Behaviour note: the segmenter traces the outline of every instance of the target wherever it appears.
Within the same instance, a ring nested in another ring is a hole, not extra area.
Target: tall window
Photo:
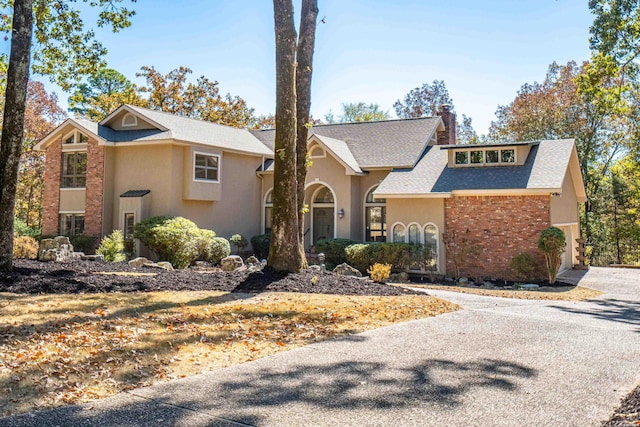
[[[405,242],[405,226],[402,224],[397,224],[393,226],[392,235],[392,241],[395,242]]]
[[[431,270],[437,271],[438,261],[438,231],[436,226],[432,224],[427,224],[424,229],[424,243],[425,247],[429,249],[431,257],[428,261],[426,267]]]
[[[365,201],[365,241],[372,242],[386,242],[386,199],[382,198],[376,198],[373,194],[377,187],[374,187],[367,195]]]
[[[408,229],[408,242],[410,243],[419,244],[420,242],[420,232],[419,227],[415,224],[411,224]]]
[[[194,168],[194,180],[205,181],[218,182],[219,174],[219,155],[211,155],[195,153]]]
[[[132,239],[133,237],[134,228],[135,220],[135,214],[132,212],[128,212],[124,214],[124,239]]]
[[[86,174],[87,156],[86,152],[65,152],[63,155],[63,160],[61,178],[61,188],[82,188],[86,186]]]
[[[273,200],[272,198],[273,194],[273,190],[270,190],[267,195],[265,199],[265,234],[271,233],[272,228],[273,206]]]
[[[60,235],[69,236],[81,235],[84,230],[84,214],[61,214],[59,218],[59,227]]]

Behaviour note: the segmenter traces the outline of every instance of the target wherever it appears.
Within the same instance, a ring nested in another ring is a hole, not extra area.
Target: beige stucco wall
[[[562,190],[560,196],[552,196],[550,205],[551,215],[551,220],[552,224],[562,224],[578,222],[578,203],[573,181],[568,170],[563,181]]]
[[[183,185],[183,197],[185,200],[216,201],[221,200],[222,196],[222,187],[221,180],[214,182],[198,181],[194,179],[194,163],[196,154],[213,155],[219,156],[218,167],[218,175],[220,178],[224,167],[221,150],[208,147],[187,146],[183,148],[183,175],[182,179]]]
[[[85,196],[86,192],[84,188],[78,189],[70,189],[60,188],[60,199],[59,212],[85,212]]]
[[[438,229],[438,272],[445,272],[445,248],[442,242],[442,235],[445,226],[444,199],[417,199],[387,199],[387,241],[391,241],[392,229],[396,223],[401,223],[406,227],[413,223],[417,223],[421,229],[421,240],[423,239],[424,227],[429,223],[433,223]]]
[[[129,112],[125,111],[121,111],[107,123],[110,127],[117,131],[124,130],[124,131],[129,130],[138,130],[153,129],[157,129],[157,127],[144,121],[139,118],[137,120],[137,126],[130,126],[122,127],[122,121],[123,117]]]

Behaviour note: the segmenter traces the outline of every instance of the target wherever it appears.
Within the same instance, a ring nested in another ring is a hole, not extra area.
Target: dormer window
[[[511,148],[497,149],[493,148],[485,149],[474,148],[474,149],[458,150],[454,151],[454,164],[457,166],[472,166],[495,165],[501,165],[516,163],[516,154],[515,149]]]
[[[469,152],[467,151],[459,151],[455,152],[455,164],[458,165],[465,165],[469,163]]]
[[[500,150],[501,152],[501,162],[504,163],[514,163],[515,161],[515,150],[513,149],[506,149],[504,150]]]
[[[483,151],[471,151],[470,154],[470,158],[471,164],[479,164],[483,163],[483,159],[484,155],[483,156]]]
[[[132,127],[137,126],[138,122],[137,121],[137,117],[130,113],[128,113],[123,116],[122,121],[122,127]]]
[[[485,153],[485,160],[487,164],[494,164],[499,162],[499,151],[497,150],[487,150]]]
[[[82,133],[77,130],[74,130],[63,138],[63,144],[74,144],[87,143],[88,141],[88,136]]]

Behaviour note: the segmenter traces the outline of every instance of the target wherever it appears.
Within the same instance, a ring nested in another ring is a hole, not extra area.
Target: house
[[[445,107],[437,116],[413,119],[313,126],[307,143],[311,162],[307,176],[305,203],[310,207],[305,219],[305,248],[310,248],[320,238],[342,237],[365,241],[401,241],[425,243],[433,248],[436,255],[434,268],[440,273],[453,272],[454,265],[443,245],[443,235],[455,236],[481,248],[476,274],[489,277],[510,277],[510,258],[522,252],[535,252],[540,231],[554,224],[565,231],[568,241],[562,268],[571,268],[577,255],[573,242],[579,235],[578,204],[587,200],[574,140],[524,142],[484,145],[455,145],[455,115]],[[100,237],[120,228],[130,237],[133,224],[153,215],[182,215],[226,238],[238,233],[248,237],[270,231],[272,209],[274,130],[251,130],[237,129],[124,104],[99,123],[69,118],[35,146],[46,153],[43,234],[83,234]]]

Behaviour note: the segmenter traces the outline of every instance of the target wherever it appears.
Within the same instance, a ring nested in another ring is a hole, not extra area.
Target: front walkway
[[[1,426],[104,425],[194,425],[369,426],[433,426],[450,425],[485,426],[595,426],[608,417],[621,398],[640,382],[640,270],[594,269],[581,280],[581,285],[605,291],[605,295],[591,302],[569,302],[514,300],[431,290],[427,292],[461,304],[464,309],[453,313],[378,329],[344,339],[319,343],[252,362],[153,387],[136,390],[84,406],[76,406],[0,420]]]

